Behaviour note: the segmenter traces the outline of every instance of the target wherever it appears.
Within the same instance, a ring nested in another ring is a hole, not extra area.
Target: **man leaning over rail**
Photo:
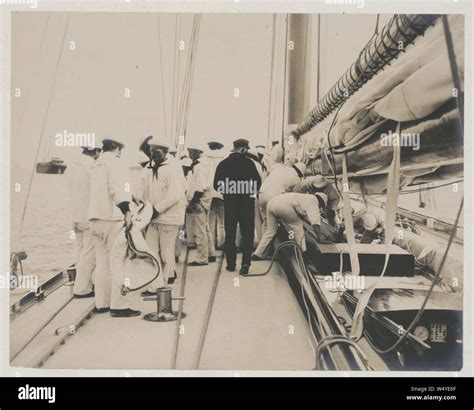
[[[253,260],[262,260],[264,255],[277,233],[278,229],[278,222],[283,223],[288,231],[289,239],[293,239],[302,249],[304,253],[306,249],[304,226],[304,222],[308,222],[313,228],[318,242],[322,242],[325,235],[321,231],[321,223],[320,208],[324,209],[327,205],[327,196],[323,193],[310,194],[300,193],[285,193],[273,197],[269,202],[267,208],[267,228],[263,237],[253,255]]]
[[[308,177],[302,181],[300,188],[302,192],[316,193],[319,192],[324,193],[327,197],[327,204],[323,210],[324,215],[330,225],[334,227],[339,227],[340,223],[337,213],[339,209],[340,201],[340,196],[334,187],[328,181],[323,175],[316,175]]]

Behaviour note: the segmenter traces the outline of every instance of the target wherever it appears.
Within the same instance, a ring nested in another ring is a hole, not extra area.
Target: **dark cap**
[[[103,148],[103,150],[108,150],[112,149],[119,148],[123,149],[125,146],[124,144],[119,141],[118,141],[114,139],[108,138],[102,140]]]
[[[238,139],[233,142],[234,149],[235,148],[239,148],[243,147],[248,148],[249,146],[249,141],[245,139]]]
[[[222,143],[214,141],[211,141],[207,143],[207,144],[211,150],[218,150],[223,148],[225,146]]]

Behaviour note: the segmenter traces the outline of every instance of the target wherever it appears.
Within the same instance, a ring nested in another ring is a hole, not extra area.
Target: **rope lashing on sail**
[[[357,91],[401,53],[418,37],[424,34],[426,30],[435,23],[440,15],[405,15],[399,14],[393,16],[383,28],[363,49],[356,60],[325,95],[292,133],[296,136],[302,136],[327,117],[336,109],[341,106],[346,99]]]

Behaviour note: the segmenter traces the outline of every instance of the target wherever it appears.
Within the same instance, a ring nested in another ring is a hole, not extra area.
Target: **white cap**
[[[151,146],[155,146],[162,147],[168,149],[170,148],[170,144],[163,141],[158,138],[154,138],[149,141],[148,140],[148,145]]]
[[[313,177],[312,178],[312,185],[316,188],[323,188],[327,186],[328,185],[328,181],[321,175],[317,175]]]
[[[371,231],[375,230],[379,224],[379,221],[377,215],[370,211],[366,211],[368,212],[363,216],[363,226],[366,230]]]
[[[168,152],[171,153],[177,153],[177,147],[173,145],[173,146],[170,147]]]

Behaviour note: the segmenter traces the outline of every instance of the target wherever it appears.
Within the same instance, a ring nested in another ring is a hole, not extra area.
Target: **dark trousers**
[[[225,247],[227,266],[235,266],[236,262],[236,247],[235,243],[237,224],[239,224],[242,237],[241,243],[242,257],[242,265],[250,265],[253,248],[255,221],[255,198],[243,197],[235,195],[229,195],[224,198],[224,214],[225,236]]]

